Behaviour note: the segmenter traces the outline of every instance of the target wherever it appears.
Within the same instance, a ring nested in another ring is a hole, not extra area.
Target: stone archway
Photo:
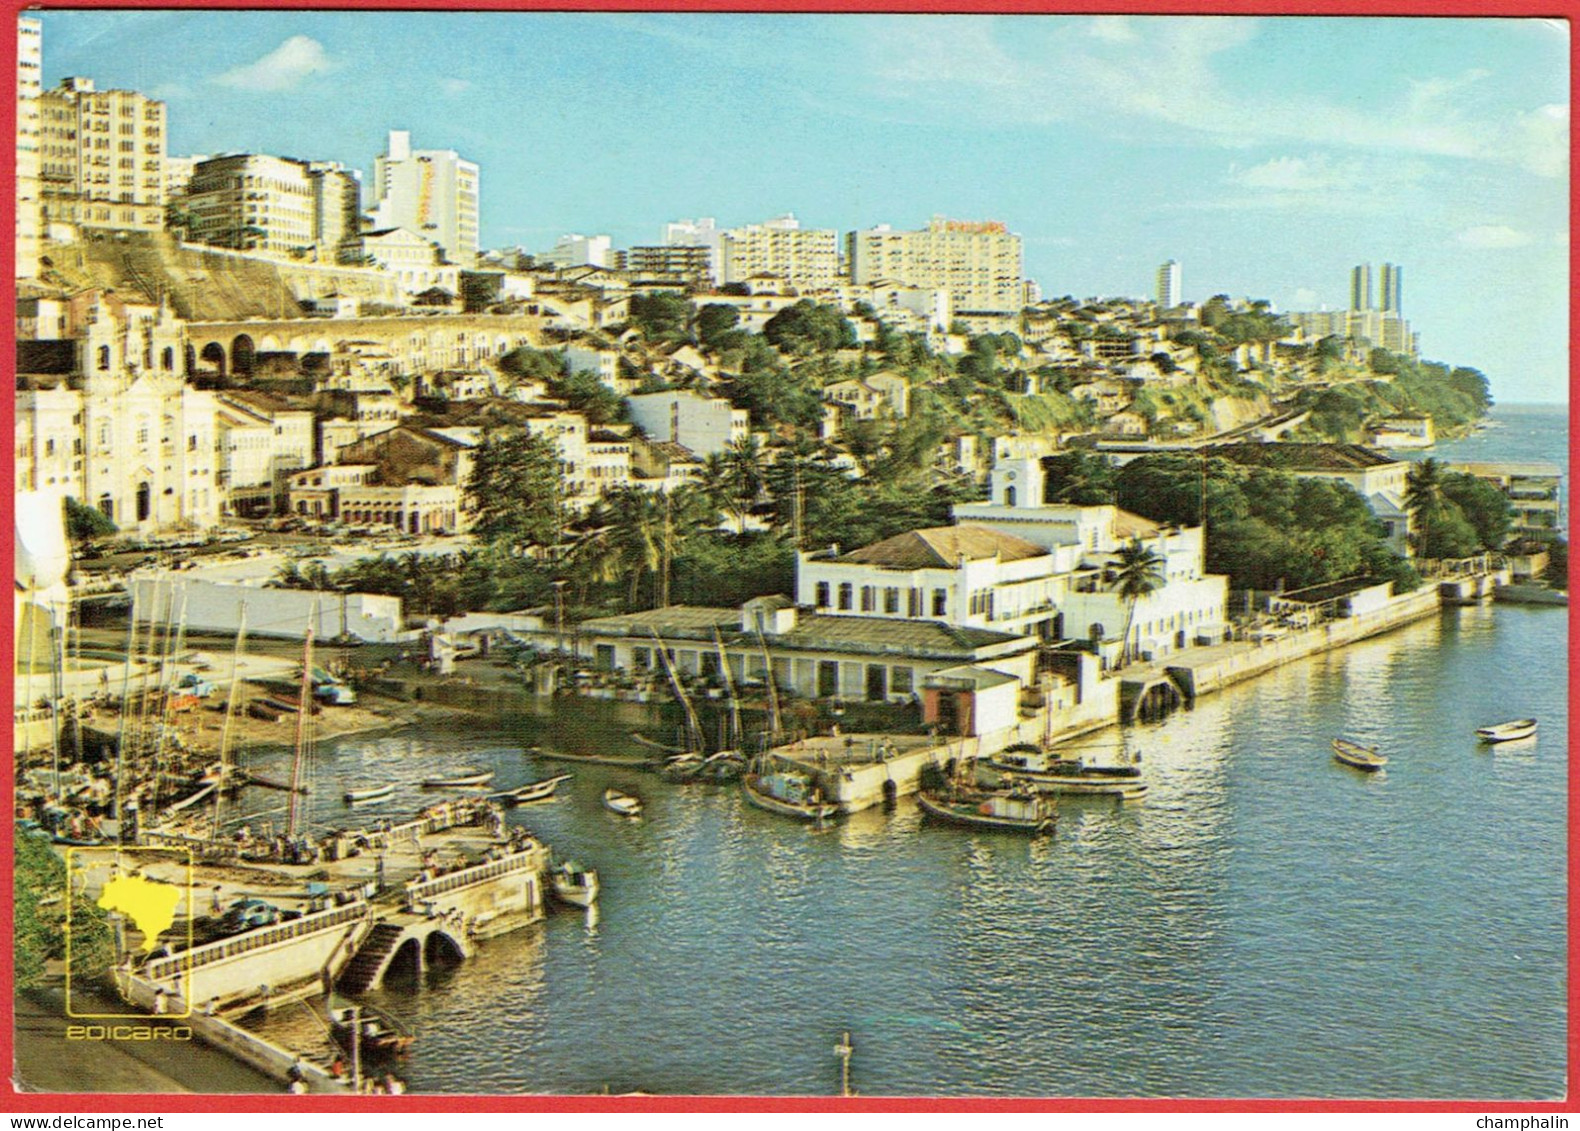
[[[229,370],[227,354],[223,346],[218,342],[210,342],[204,345],[198,359],[206,365],[212,367],[220,377],[226,376]]]
[[[254,371],[256,360],[256,349],[253,339],[244,333],[236,335],[232,342],[230,352],[232,372],[237,376],[251,376]]]

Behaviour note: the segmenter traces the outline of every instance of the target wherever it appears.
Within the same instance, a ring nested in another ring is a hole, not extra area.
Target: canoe
[[[1375,747],[1367,747],[1347,739],[1335,738],[1332,742],[1333,753],[1336,760],[1351,767],[1366,771],[1374,771],[1383,767],[1388,760],[1387,756],[1381,755]]]
[[[1475,732],[1477,738],[1486,743],[1496,743],[1523,739],[1533,736],[1537,729],[1537,721],[1534,717],[1478,728]]]
[[[550,778],[524,785],[515,789],[493,794],[493,797],[504,801],[508,804],[521,804],[545,799],[553,796],[558,784],[571,778],[571,774],[561,774]]]
[[[605,765],[640,771],[656,769],[663,764],[661,760],[608,755],[574,754],[544,749],[534,749],[529,751],[533,756],[548,760]]]
[[[632,817],[639,817],[642,812],[643,803],[639,797],[624,792],[611,786],[603,792],[603,804],[612,811],[623,816]]]
[[[919,804],[927,815],[950,823],[999,831],[1011,831],[1038,834],[1051,830],[1055,822],[1055,813],[1051,801],[1040,795],[1008,792],[948,791],[937,792],[924,790],[918,794]]]
[[[468,788],[486,785],[494,775],[494,770],[467,769],[448,776],[425,779],[421,783],[423,788],[437,789],[450,788]]]
[[[386,799],[394,793],[396,786],[392,783],[359,789],[347,790],[344,795],[345,803],[353,805]]]
[[[585,869],[573,861],[567,861],[554,867],[550,873],[552,889],[556,898],[570,905],[583,908],[591,907],[596,900],[601,888],[597,870]]]

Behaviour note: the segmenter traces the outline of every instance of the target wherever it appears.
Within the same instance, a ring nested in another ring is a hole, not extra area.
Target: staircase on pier
[[[375,925],[339,979],[338,984],[342,991],[354,994],[366,992],[381,980],[390,960],[407,933],[402,925],[382,920]]]

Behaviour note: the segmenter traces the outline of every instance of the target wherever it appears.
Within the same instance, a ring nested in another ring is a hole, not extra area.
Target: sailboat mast
[[[764,634],[759,626],[756,635],[763,655],[765,670],[765,680],[769,713],[769,745],[778,743],[782,733],[780,710],[772,664],[772,659]]]
[[[695,752],[703,752],[704,744],[699,720],[671,662],[667,648],[655,629],[651,634],[657,646],[657,650],[673,689],[682,707],[686,722],[688,747]]]
[[[719,631],[715,626],[714,637],[721,675],[728,701],[730,733],[724,745],[725,749],[738,748],[743,740],[741,718],[739,704],[731,671]]]
[[[230,681],[220,743],[220,768],[213,820],[211,840],[218,840],[222,826],[226,792],[230,786],[230,779],[235,771],[232,755],[232,725],[236,708],[240,695],[239,663],[243,648],[248,607],[246,602],[241,603],[238,626],[230,673]]]
[[[303,665],[299,697],[296,733],[288,806],[287,836],[294,839],[298,831],[300,803],[307,724],[312,705],[311,690],[311,673],[313,628],[310,622],[304,638]]]

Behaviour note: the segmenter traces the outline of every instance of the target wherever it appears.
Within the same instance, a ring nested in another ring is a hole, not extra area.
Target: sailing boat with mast
[[[692,780],[700,770],[705,757],[705,747],[702,730],[696,711],[676,671],[668,649],[656,630],[652,630],[655,648],[677,700],[681,706],[685,722],[685,746],[680,752],[668,758],[660,769],[660,774],[667,780],[683,782]]]

